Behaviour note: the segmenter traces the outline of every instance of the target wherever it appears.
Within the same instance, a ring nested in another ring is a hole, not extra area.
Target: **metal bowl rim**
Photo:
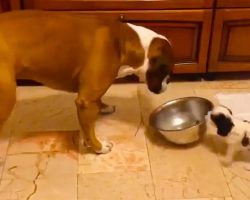
[[[174,132],[178,132],[195,127],[200,125],[204,123],[206,119],[199,121],[199,123],[193,125],[182,129],[165,129],[159,128],[155,126],[152,125],[153,118],[157,113],[159,111],[164,107],[167,105],[174,103],[176,101],[182,101],[186,99],[190,99],[193,98],[197,99],[201,99],[208,102],[210,105],[212,110],[213,106],[214,107],[213,103],[209,100],[205,98],[201,97],[191,96],[187,96],[189,97],[183,97],[175,99],[168,101],[167,102],[162,104],[155,109],[150,115],[150,120],[149,118],[150,125],[156,128],[158,129],[156,130],[163,131]]]

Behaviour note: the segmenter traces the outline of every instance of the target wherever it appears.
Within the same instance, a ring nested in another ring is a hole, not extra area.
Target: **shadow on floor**
[[[30,97],[18,101],[9,120],[11,121],[10,126],[12,126],[10,130],[12,134],[3,134],[1,138],[7,137],[11,137],[12,143],[17,141],[27,143],[36,141],[44,144],[48,143],[51,147],[49,150],[53,151],[54,146],[66,146],[65,149],[70,149],[76,151],[80,149],[73,147],[77,138],[79,139],[79,133],[80,127],[78,121],[75,104],[76,94],[72,94],[58,93],[59,94],[41,95],[38,97]],[[117,96],[105,96],[105,103],[116,106],[116,112],[110,115],[100,115],[99,118],[110,118],[115,121],[122,121],[136,127],[139,127],[141,120],[139,104],[134,96],[125,98]],[[66,134],[70,134],[69,138],[67,138]],[[54,142],[50,143],[51,138]],[[66,143],[65,140],[69,140]]]

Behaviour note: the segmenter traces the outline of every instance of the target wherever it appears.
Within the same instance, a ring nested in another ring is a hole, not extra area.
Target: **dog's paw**
[[[116,108],[115,106],[105,105],[106,106],[102,106],[100,109],[100,114],[104,115],[111,114],[115,112]]]
[[[102,146],[101,150],[96,150],[95,152],[99,154],[104,154],[108,153],[112,150],[113,144],[111,142],[105,141],[103,141],[101,142]]]
[[[222,165],[226,167],[228,167],[232,165],[232,160],[229,159],[225,157],[220,156],[219,159]]]

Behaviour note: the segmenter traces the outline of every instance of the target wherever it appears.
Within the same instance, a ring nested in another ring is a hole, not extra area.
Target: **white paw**
[[[102,145],[102,149],[95,152],[99,154],[104,154],[108,153],[112,150],[113,144],[110,142],[106,141],[102,141],[101,143]]]
[[[113,106],[108,105],[103,107],[100,109],[100,114],[104,115],[107,114],[111,114],[115,112],[116,108],[117,107]]]
[[[219,159],[222,164],[227,167],[232,165],[232,160],[229,159],[225,157],[220,156]]]

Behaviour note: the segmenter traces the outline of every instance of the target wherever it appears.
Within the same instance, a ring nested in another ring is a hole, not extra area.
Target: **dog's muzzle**
[[[165,92],[167,89],[168,84],[170,81],[170,77],[168,74],[162,81],[161,83],[151,85],[151,84],[147,82],[148,88],[150,91],[156,94],[159,94]]]

